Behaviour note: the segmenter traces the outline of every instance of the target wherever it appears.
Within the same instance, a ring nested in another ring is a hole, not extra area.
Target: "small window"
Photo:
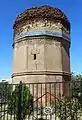
[[[36,54],[34,54],[34,60],[36,60]]]

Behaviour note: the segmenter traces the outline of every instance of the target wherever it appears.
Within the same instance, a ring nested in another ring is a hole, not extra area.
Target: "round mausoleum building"
[[[25,83],[29,83],[48,82],[58,82],[69,81],[70,79],[71,74],[70,73],[70,24],[67,18],[63,12],[60,9],[51,7],[52,6],[44,5],[46,6],[35,7],[25,10],[24,12],[17,16],[13,27],[14,31],[13,50],[14,48],[13,63],[13,68],[12,79],[13,83],[18,83],[21,81],[23,81]]]

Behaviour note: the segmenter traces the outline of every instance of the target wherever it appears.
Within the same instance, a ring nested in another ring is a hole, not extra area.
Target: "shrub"
[[[29,89],[26,85],[22,85],[21,96],[21,120],[22,118],[24,120],[28,114],[29,116],[33,110],[33,98],[32,94],[31,94]],[[18,100],[19,90],[19,86],[16,86],[15,90],[13,91],[9,99],[8,106],[8,112],[11,116],[13,114],[14,115],[15,113],[17,119],[18,111]]]

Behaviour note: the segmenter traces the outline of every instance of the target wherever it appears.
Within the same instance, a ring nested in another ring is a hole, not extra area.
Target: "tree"
[[[33,110],[33,97],[31,93],[30,92],[29,88],[25,85],[23,83],[22,88],[21,92],[20,90],[21,94],[21,120],[22,118],[24,120],[28,114],[29,116]],[[13,114],[14,116],[15,114],[17,119],[18,115],[18,100],[19,90],[19,86],[16,86],[14,91],[12,93],[9,100],[8,105],[8,112],[11,116]]]
[[[81,104],[82,107],[82,75],[78,74],[79,75],[74,75],[74,73],[73,73],[71,78],[72,82],[72,93],[73,97],[78,99],[78,100]]]
[[[71,81],[72,85],[71,83],[72,93],[72,95],[70,99],[66,98],[66,96],[61,97],[61,99],[57,97],[56,100],[52,101],[52,108],[56,109],[54,110],[56,115],[59,119],[60,120],[72,120],[70,119],[74,120],[78,120],[76,119],[81,120],[82,118],[82,75],[78,74],[79,75],[72,74]]]
[[[74,120],[78,120],[76,119],[81,120],[82,113],[82,109],[80,103],[79,104],[77,97],[75,100],[75,98],[68,100],[64,97],[60,99],[57,98],[55,101],[52,101],[52,107],[56,108],[55,109],[55,113],[56,115],[59,119],[60,120],[72,120],[70,119]]]
[[[72,73],[71,80],[74,81],[81,81],[82,77],[82,75],[80,74],[75,75],[72,71]]]
[[[6,103],[8,102],[8,99],[12,91],[12,85],[8,84],[8,82],[0,82],[0,102],[3,103],[1,102]]]

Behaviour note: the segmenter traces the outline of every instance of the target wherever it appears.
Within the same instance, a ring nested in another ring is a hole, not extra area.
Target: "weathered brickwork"
[[[13,47],[14,51],[13,56],[13,66],[12,79],[13,83],[18,83],[21,81],[25,83],[32,83],[57,82],[61,82],[70,80],[70,35],[70,24],[65,15],[60,11],[54,8],[45,6],[43,7],[41,7],[39,11],[36,10],[37,17],[32,17],[32,19],[31,20],[31,16],[34,16],[35,10],[36,9],[29,9],[24,13],[26,14],[19,15],[16,20],[14,26],[14,34]],[[61,93],[63,96],[64,89],[62,85],[61,88]],[[43,13],[40,15],[43,17],[39,17],[39,12]],[[45,86],[43,89],[43,93],[45,92],[45,90],[44,92]],[[31,12],[29,15],[28,13],[31,11]],[[35,92],[36,90],[36,85],[35,87]],[[36,99],[36,94],[34,95]],[[41,12],[41,11],[45,11],[45,12]],[[42,92],[40,91],[39,91],[40,93]],[[40,95],[39,93],[39,95],[38,98]],[[45,100],[44,98],[43,101]]]

